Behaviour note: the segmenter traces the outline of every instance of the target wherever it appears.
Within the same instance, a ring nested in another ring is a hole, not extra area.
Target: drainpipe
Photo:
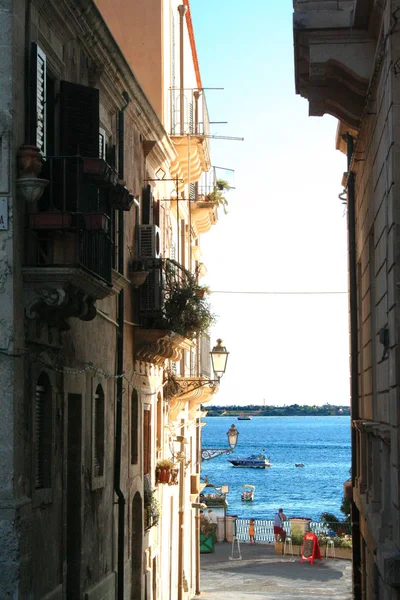
[[[178,525],[179,529],[178,536],[178,600],[183,600],[184,594],[184,525],[185,519],[184,508],[185,510],[184,501],[185,471],[185,446],[183,441],[185,432],[184,427],[184,421],[182,418],[181,423],[181,428],[180,433],[182,441],[180,443],[180,454],[181,458],[180,462],[179,485],[179,514]]]
[[[350,170],[354,146],[352,136],[347,133],[347,156],[348,166],[347,199],[348,243],[349,267],[349,300],[350,322],[350,341],[351,361],[350,365],[351,385],[351,417],[352,423],[359,418],[358,361],[358,330],[357,307],[357,276],[355,209],[355,176]],[[361,560],[359,511],[353,499],[351,505],[353,552],[353,600],[361,600]],[[356,430],[352,425],[351,429],[352,449],[352,487],[355,488],[356,470]]]
[[[179,5],[178,9],[180,17],[180,134],[183,135],[184,133],[184,19],[187,9],[186,5]]]
[[[114,477],[114,489],[117,496],[118,514],[117,553],[117,596],[118,600],[124,600],[124,558],[125,526],[125,498],[121,486],[122,437],[123,395],[123,378],[119,377],[116,384],[117,395],[116,406],[115,454]],[[124,290],[122,289],[118,296],[118,310],[117,365],[117,374],[122,374],[124,367]],[[126,104],[119,113],[118,118],[118,127],[119,131],[118,146],[118,176],[122,181],[124,174],[124,112],[129,102],[129,97],[125,92],[123,96]],[[124,274],[124,214],[122,208],[118,212],[118,269],[120,273]]]

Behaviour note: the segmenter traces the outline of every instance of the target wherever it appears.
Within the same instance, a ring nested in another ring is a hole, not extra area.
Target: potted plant
[[[203,298],[208,294],[210,293],[210,290],[208,286],[204,285],[199,285],[198,288],[195,289],[195,293],[201,298]]]
[[[217,206],[222,206],[225,214],[227,214],[226,206],[229,204],[225,196],[224,192],[230,190],[230,186],[226,181],[222,180],[217,180],[215,185],[213,191],[208,193],[206,197],[206,201],[212,202]]]
[[[174,462],[169,459],[165,459],[157,462],[156,467],[156,478],[158,483],[165,484],[169,484],[170,482],[172,470],[174,469]]]
[[[87,230],[108,232],[109,224],[109,217],[105,213],[97,212],[91,213],[86,213],[82,216],[84,216],[85,225]]]
[[[230,186],[227,181],[220,179],[219,178],[216,182],[216,187],[221,191],[225,190],[228,191],[231,189]]]

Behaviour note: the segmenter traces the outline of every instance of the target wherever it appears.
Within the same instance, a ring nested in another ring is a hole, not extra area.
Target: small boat
[[[241,496],[241,500],[244,501],[251,501],[255,498],[254,497],[255,486],[246,484],[245,484],[241,487],[245,488],[242,493]]]
[[[241,415],[237,417],[237,420],[252,420],[252,417],[248,415]]]
[[[254,454],[246,458],[234,458],[228,459],[231,464],[235,467],[250,468],[266,468],[271,466],[270,459],[263,454]]]
[[[302,463],[295,463],[295,467],[303,467],[306,466]]]

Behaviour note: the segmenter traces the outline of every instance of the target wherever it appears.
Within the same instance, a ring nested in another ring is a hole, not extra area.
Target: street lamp
[[[222,346],[222,339],[217,339],[217,345],[213,347],[212,351],[210,353],[212,363],[212,367],[215,375],[218,381],[219,381],[225,372],[229,353],[226,349],[226,347]]]
[[[234,424],[232,424],[230,428],[227,432],[228,442],[231,449],[233,451],[236,446],[238,439],[238,437],[239,433]]]
[[[180,394],[175,394],[175,398],[181,396],[187,393],[207,386],[214,390],[218,388],[221,378],[225,372],[229,353],[223,345],[222,347],[222,340],[217,338],[217,345],[213,347],[209,354],[210,354],[214,375],[214,379],[202,378],[191,379],[186,377],[179,379],[174,378],[174,382],[179,386]]]
[[[202,460],[209,460],[223,454],[229,454],[233,451],[236,446],[239,434],[239,433],[234,424],[232,424],[227,433],[229,448],[202,448]]]

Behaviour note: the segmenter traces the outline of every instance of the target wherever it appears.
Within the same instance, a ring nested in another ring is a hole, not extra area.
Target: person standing
[[[256,543],[255,534],[255,520],[253,517],[251,520],[250,518],[249,528],[248,535],[249,533],[250,544],[254,543],[254,544]]]
[[[283,528],[283,524],[285,520],[286,522],[286,517],[284,513],[282,508],[279,508],[279,509],[275,516],[274,525],[274,529],[275,541],[279,541],[284,542],[286,537],[286,533]]]

